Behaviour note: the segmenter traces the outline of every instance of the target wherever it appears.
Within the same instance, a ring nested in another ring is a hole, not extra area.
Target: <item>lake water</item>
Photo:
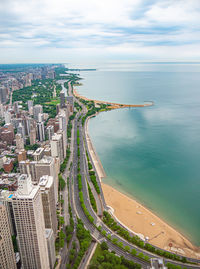
[[[103,181],[135,198],[184,234],[196,245],[200,245],[200,64],[157,64],[139,64],[107,65],[97,71],[81,72],[83,86],[79,87],[79,91],[82,95],[99,100],[103,100],[131,104],[139,104],[145,101],[155,101],[155,106],[143,108],[124,109],[101,113],[89,121],[89,131],[94,145],[103,165],[107,176]]]

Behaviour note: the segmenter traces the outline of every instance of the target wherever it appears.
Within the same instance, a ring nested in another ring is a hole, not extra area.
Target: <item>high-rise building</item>
[[[37,125],[37,136],[38,140],[42,142],[43,141],[45,140],[45,133],[44,126],[44,122],[38,122]]]
[[[39,113],[38,116],[38,122],[43,122],[44,120],[44,114],[43,113]]]
[[[17,156],[18,160],[18,162],[25,161],[27,159],[26,150],[22,150],[20,151],[19,152]]]
[[[65,107],[65,94],[62,90],[60,93],[60,107],[63,108]]]
[[[66,156],[67,140],[67,115],[66,111],[62,110],[61,111],[58,115],[59,121],[59,127],[60,131],[63,131],[63,139],[64,155],[64,159]]]
[[[15,102],[14,103],[14,111],[16,114],[19,113],[19,106],[17,101]]]
[[[73,114],[74,108],[74,97],[72,96],[67,96],[67,106],[70,114]]]
[[[48,140],[51,140],[53,135],[54,135],[54,126],[53,125],[49,125],[46,129]]]
[[[33,186],[31,181],[31,177],[27,175],[23,174],[18,178],[18,190],[14,194],[12,198],[12,204],[14,215],[17,233],[17,238],[22,264],[23,269],[49,269],[49,259],[48,254],[47,243],[45,237],[45,228],[41,195],[40,191],[39,186]]]
[[[7,99],[7,91],[6,87],[2,86],[0,86],[0,103],[3,103],[1,104],[6,103]]]
[[[15,136],[16,142],[16,146],[18,150],[23,150],[24,148],[24,140],[21,134],[19,133],[18,132]]]
[[[7,124],[11,123],[11,113],[8,111],[7,110],[4,114],[5,123]]]
[[[36,128],[33,126],[31,126],[30,133],[30,145],[32,145],[36,143]]]
[[[53,177],[54,188],[55,194],[55,199],[57,204],[58,198],[58,176],[57,161],[56,159],[50,156],[44,156],[42,159],[35,164],[35,174],[36,172],[35,181],[38,182],[39,182],[39,180],[43,175],[47,175]]]
[[[58,160],[50,156],[44,156],[43,158],[38,161],[28,161],[30,160],[25,161],[21,161],[19,164],[20,173],[22,174],[26,174],[31,175],[32,182],[35,184],[38,184],[41,177],[45,175],[47,175],[53,177],[54,188],[55,194],[55,199],[57,204],[58,198],[58,173],[59,167]]]
[[[34,161],[38,161],[42,159],[44,155],[44,148],[43,148],[39,147],[41,148],[36,149],[33,155],[34,159]]]
[[[60,163],[62,163],[64,159],[64,153],[63,142],[63,138],[62,134],[55,133],[53,136],[51,142],[50,140],[51,147],[51,151],[52,157],[58,157],[60,159]]]
[[[25,129],[21,122],[20,122],[17,128],[17,133],[21,134],[22,138],[25,139]]]
[[[54,184],[53,180],[54,181],[53,177],[46,175],[45,175],[40,178],[39,185],[42,198],[43,210],[44,214],[45,228],[48,228],[53,230],[55,236],[56,236],[57,230],[57,224],[56,205],[55,197]]]
[[[13,248],[9,223],[6,207],[3,205],[1,201],[0,202],[0,268],[3,269],[14,269],[18,268],[16,266],[15,256]]]
[[[39,113],[43,113],[43,109],[42,105],[35,105],[33,108],[33,116],[36,121],[38,121],[38,117]]]
[[[46,237],[48,250],[49,260],[50,269],[53,269],[55,264],[56,259],[55,248],[55,237],[52,229],[45,229],[45,233]]]
[[[4,105],[2,104],[0,104],[0,117],[3,118],[4,116]]]
[[[33,101],[32,100],[28,100],[27,105],[28,103],[28,110],[30,115],[34,114],[33,113]]]

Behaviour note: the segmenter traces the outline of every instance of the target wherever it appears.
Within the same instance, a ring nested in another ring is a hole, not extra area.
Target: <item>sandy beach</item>
[[[106,203],[114,209],[114,215],[124,224],[133,231],[137,233],[141,234],[145,237],[149,237],[149,242],[164,249],[172,251],[176,253],[190,257],[196,258],[200,258],[200,248],[196,247],[187,239],[181,234],[170,226],[165,222],[158,217],[149,210],[139,203],[120,192],[108,185],[102,182],[102,187]],[[171,242],[172,247],[168,247]]]

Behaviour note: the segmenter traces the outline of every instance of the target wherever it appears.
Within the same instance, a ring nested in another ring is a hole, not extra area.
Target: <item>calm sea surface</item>
[[[107,176],[103,181],[135,198],[152,210],[159,216],[178,229],[197,245],[200,245],[200,64],[157,64],[119,65],[115,64],[106,66],[97,71],[87,72],[81,72],[83,86],[79,87],[79,91],[82,95],[99,100],[104,100],[132,104],[139,104],[145,101],[155,101],[155,106],[147,108],[125,109],[102,113],[89,121],[89,131],[96,150],[101,160]]]

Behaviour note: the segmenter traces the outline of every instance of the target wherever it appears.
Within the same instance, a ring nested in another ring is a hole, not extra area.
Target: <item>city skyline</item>
[[[89,0],[83,1],[78,0],[74,1],[69,1],[59,0],[55,2],[43,0],[29,1],[28,6],[26,1],[22,0],[12,1],[10,0],[0,4],[0,48],[1,52],[0,63],[57,62],[72,62],[85,63],[117,60],[146,61],[200,61],[200,55],[199,49],[200,41],[200,33],[198,27],[200,22],[199,15],[200,5],[199,1],[195,0],[185,1],[187,0],[154,0],[116,1],[112,0],[106,1],[93,1]]]

